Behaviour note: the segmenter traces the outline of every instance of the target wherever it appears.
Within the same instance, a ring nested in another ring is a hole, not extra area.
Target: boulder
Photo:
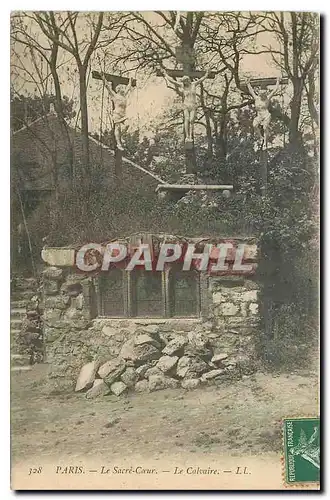
[[[159,369],[164,373],[167,373],[171,371],[176,365],[179,358],[176,356],[169,356],[165,355],[160,358],[155,366]]]
[[[159,342],[149,335],[145,334],[140,334],[135,337],[134,345],[137,346],[145,344],[149,344],[154,346],[158,349],[162,348],[161,347],[161,345]]]
[[[119,396],[124,393],[127,389],[127,387],[124,382],[119,381],[113,383],[110,388],[111,388],[111,392],[117,396]]]
[[[220,376],[225,373],[225,370],[221,369],[215,369],[203,374],[201,377],[201,380],[204,381],[210,380]]]
[[[185,337],[181,336],[177,336],[167,344],[163,350],[162,349],[163,354],[171,356],[172,355],[179,355],[183,350],[184,346],[188,343],[188,339]]]
[[[188,340],[191,345],[198,348],[204,348],[208,343],[208,338],[204,331],[202,330],[197,330],[188,333]]]
[[[142,381],[138,381],[135,385],[135,391],[138,392],[148,392],[149,390],[149,385],[147,380],[140,380]]]
[[[190,390],[194,389],[200,385],[200,380],[198,379],[183,379],[181,383],[182,388],[189,390]]]
[[[93,384],[98,367],[98,363],[95,361],[93,361],[86,364],[81,368],[76,385],[75,390],[77,392],[86,389],[90,389],[93,385]]]
[[[124,361],[120,358],[115,358],[115,359],[108,361],[101,366],[98,371],[98,375],[104,380],[106,384],[110,385],[117,380],[120,376],[125,370],[126,366]]]
[[[209,366],[202,360],[198,358],[188,357],[189,356],[184,356],[179,359],[177,366],[177,376],[181,378],[197,378],[203,373],[209,370]]]
[[[180,384],[180,382],[176,379],[169,377],[165,377],[165,384],[166,388],[177,388]]]
[[[96,398],[100,396],[106,395],[110,393],[110,390],[107,384],[106,385],[102,379],[95,379],[94,383],[91,389],[88,390],[86,394],[86,398],[88,399],[92,399]]]
[[[129,388],[130,388],[134,387],[139,377],[134,368],[130,367],[129,367],[122,373],[121,377],[121,381]]]
[[[134,362],[135,365],[139,365],[151,360],[158,359],[161,355],[160,351],[153,345],[144,343],[140,345],[135,345],[135,340],[131,339],[126,342],[123,345],[120,352],[120,355],[123,359],[135,361]]]
[[[125,342],[122,346],[120,353],[120,357],[127,360],[135,360],[137,356],[136,354],[136,350],[137,346],[135,346],[134,339],[129,339],[129,340]]]
[[[179,383],[179,381],[172,378],[166,377],[163,375],[153,375],[149,377],[149,384],[148,382],[149,391],[155,391],[164,389],[169,388],[174,388],[178,387]]]
[[[152,367],[147,370],[146,371],[144,377],[148,379],[149,379],[150,376],[159,375],[157,376],[162,376],[163,374],[163,373],[159,368],[155,366],[156,367]]]
[[[216,365],[221,363],[228,358],[228,354],[224,353],[220,354],[216,354],[212,357],[211,362]]]
[[[145,375],[148,369],[152,368],[152,365],[149,361],[149,363],[142,365],[136,368],[136,374],[137,374],[139,378],[143,378]]]
[[[139,332],[148,334],[149,335],[154,338],[158,339],[159,327],[158,325],[146,325],[139,328]]]
[[[184,355],[187,356],[194,357],[198,357],[204,360],[204,361],[208,361],[212,358],[213,354],[213,351],[209,348],[205,346],[197,346],[194,344],[190,344],[189,342],[184,348]]]

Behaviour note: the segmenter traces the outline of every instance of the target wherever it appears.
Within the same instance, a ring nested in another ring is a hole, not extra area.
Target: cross
[[[92,78],[103,81],[103,77],[109,82],[111,82],[112,91],[116,92],[116,87],[119,85],[128,85],[130,81],[129,78],[111,74],[103,72],[101,73],[98,71],[92,71]],[[120,184],[122,180],[122,151],[117,146],[115,137],[114,130],[112,130],[111,135],[112,135],[112,139],[114,143],[115,161],[115,180]],[[136,87],[136,80],[132,78],[132,87]]]
[[[166,71],[171,77],[176,78],[185,76],[189,76],[191,79],[196,78],[201,78],[206,72],[195,70],[195,52],[193,47],[191,47],[189,43],[184,43],[184,42],[175,48],[176,60],[181,64],[182,68],[181,70],[173,69],[174,70],[168,69]],[[215,72],[210,72],[208,78],[213,79],[215,78],[216,74]],[[156,75],[159,76],[163,76],[160,70],[157,70]]]
[[[167,69],[166,71],[168,75],[174,78],[177,78],[185,76],[189,76],[191,79],[196,78],[200,78],[205,75],[204,71],[193,70],[189,71],[185,70],[179,70],[175,69],[169,70]],[[208,80],[209,79],[214,79],[217,73],[213,72],[209,72]],[[163,76],[161,70],[157,70],[156,72],[156,76]]]
[[[190,77],[191,81],[202,78],[206,73],[202,71],[195,70],[195,58],[194,49],[189,44],[183,42],[180,46],[176,47],[176,60],[182,65],[182,69],[165,69],[168,76],[174,79],[186,76]],[[196,171],[196,160],[193,142],[189,137],[189,141],[187,138],[188,137],[186,123],[186,114],[185,117],[185,130],[184,134],[185,138],[185,156],[186,172],[194,174]],[[207,79],[215,79],[216,73],[214,72],[209,72]],[[164,76],[161,70],[156,70],[156,76]],[[190,135],[193,128],[193,120],[190,126]],[[188,112],[191,117],[192,113]],[[188,129],[189,131],[189,124]]]
[[[260,152],[261,183],[261,192],[262,196],[266,196],[267,188],[268,166],[267,165],[268,160],[267,155],[267,144],[268,128],[270,120],[270,115],[268,111],[265,112],[263,106],[260,105],[260,98],[258,104],[259,110],[257,106],[258,90],[255,94],[254,88],[259,87],[263,92],[267,91],[267,86],[276,85],[278,80],[274,77],[265,77],[261,78],[257,78],[249,80],[250,90],[247,83],[240,84],[240,89],[243,95],[245,94],[250,96],[251,93],[255,100],[257,111],[257,117],[255,118],[253,123],[254,129],[258,131],[261,125],[263,131],[262,148]],[[283,77],[279,80],[279,84],[285,85],[289,82],[287,77]],[[266,96],[266,101],[262,101],[269,103],[274,91],[267,95]],[[269,119],[266,117],[268,112]]]
[[[112,87],[115,92],[117,86],[120,85],[125,85],[125,86],[129,84],[129,78],[116,75],[114,75],[107,73],[101,73],[97,71],[92,71],[92,77],[95,79],[99,80],[103,80],[103,75],[107,81],[111,82]],[[136,79],[132,79],[132,87],[136,87]]]
[[[264,90],[268,88],[267,87],[272,85],[276,85],[277,78],[275,77],[265,77],[263,78],[258,78],[252,79],[251,78],[250,83],[252,87],[259,87]],[[240,85],[240,90],[245,94],[249,95],[249,91],[245,82]],[[288,78],[286,77],[282,77],[280,81],[280,84],[288,84]]]

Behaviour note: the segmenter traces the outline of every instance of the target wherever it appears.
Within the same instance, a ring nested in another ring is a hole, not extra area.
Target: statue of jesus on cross
[[[200,78],[196,80],[192,79],[190,76],[186,75],[176,79],[171,77],[164,68],[159,71],[164,77],[167,82],[175,86],[175,88],[183,98],[184,127],[185,133],[185,138],[186,142],[192,142],[193,140],[194,124],[196,116],[197,106],[197,94],[196,92],[197,86],[210,77],[210,72],[208,71]]]

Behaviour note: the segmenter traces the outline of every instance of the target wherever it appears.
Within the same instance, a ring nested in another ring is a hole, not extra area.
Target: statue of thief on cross
[[[249,80],[246,83],[249,91],[254,100],[255,107],[257,114],[253,121],[253,127],[257,137],[263,141],[263,147],[266,148],[271,117],[270,113],[268,109],[271,99],[275,94],[278,90],[280,85],[280,78],[277,78],[275,88],[268,94],[268,90],[259,90],[258,93],[255,92]]]
[[[112,103],[113,109],[111,113],[111,117],[112,125],[114,132],[117,148],[121,150],[124,150],[121,140],[121,136],[122,126],[126,119],[127,96],[132,87],[132,78],[130,78],[129,83],[126,89],[119,89],[118,91],[114,91],[111,84],[110,85],[102,73],[102,78],[103,82],[109,93]]]

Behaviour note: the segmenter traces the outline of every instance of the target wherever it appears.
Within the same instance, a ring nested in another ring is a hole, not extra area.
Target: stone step
[[[30,355],[26,354],[25,355],[21,354],[11,354],[11,366],[28,366],[30,363]]]
[[[22,319],[17,318],[13,319],[11,317],[10,322],[10,324],[11,328],[16,329],[22,326]]]
[[[29,300],[37,293],[35,289],[34,291],[12,291],[11,294],[11,300],[15,301],[16,300]]]
[[[20,328],[11,328],[10,333],[11,331],[11,336],[14,336],[20,334],[21,330]]]
[[[21,290],[32,289],[38,286],[38,281],[37,279],[32,277],[30,278],[22,278],[18,277],[16,278],[12,278],[11,285],[12,283],[12,288],[15,290]]]
[[[30,365],[26,365],[24,366],[12,366],[11,368],[11,372],[21,372],[28,371],[32,369],[32,366]]]
[[[24,308],[25,311],[27,305],[29,301],[25,299],[26,300],[11,300],[11,307],[14,308]]]
[[[26,313],[26,309],[24,308],[11,308],[10,315],[12,319],[19,318],[23,319],[24,318]]]

